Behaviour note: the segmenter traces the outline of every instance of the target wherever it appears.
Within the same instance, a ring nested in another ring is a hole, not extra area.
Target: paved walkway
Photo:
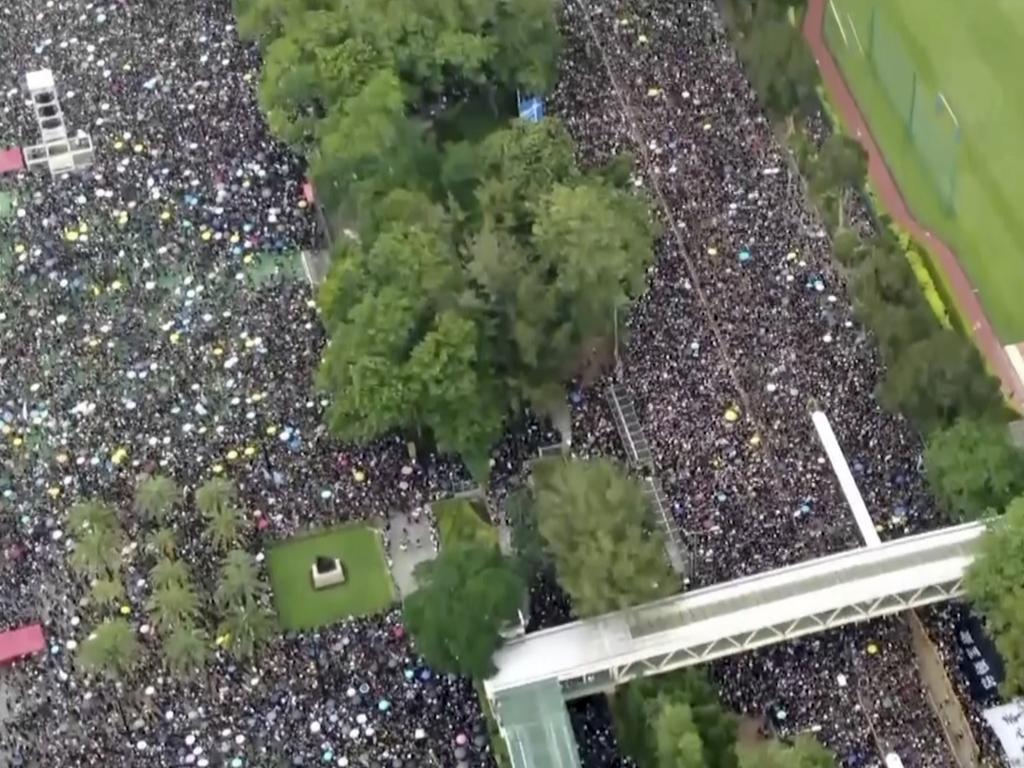
[[[420,563],[434,559],[437,553],[432,542],[432,529],[426,515],[421,514],[418,520],[413,520],[411,515],[403,512],[393,515],[391,519],[391,528],[388,554],[392,562],[391,567],[393,577],[401,597],[405,598],[418,587],[413,572]]]
[[[884,206],[893,219],[917,241],[927,246],[935,255],[955,296],[957,304],[970,324],[975,343],[986,359],[991,370],[1001,380],[1004,393],[1020,408],[1024,408],[1024,383],[1017,376],[975,293],[972,285],[952,249],[939,238],[924,228],[912,215],[854,98],[824,40],[823,24],[827,0],[809,0],[803,33],[816,60],[823,80],[848,129],[860,142],[868,153],[870,178]]]

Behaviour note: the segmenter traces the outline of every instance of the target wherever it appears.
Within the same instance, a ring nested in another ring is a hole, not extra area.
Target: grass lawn
[[[1017,180],[1024,177],[1024,99],[1018,82],[1024,70],[1024,3],[1019,0],[990,0],[968,8],[962,0],[834,0],[826,15],[826,38],[909,204],[923,224],[943,237],[955,249],[1003,343],[1024,340],[1024,302],[1020,298],[1024,280],[1024,201]],[[865,51],[871,46],[871,13],[877,4],[886,33],[875,35],[875,43],[886,38],[902,41],[903,50],[917,71],[919,110],[932,109],[939,91],[945,96],[960,123],[961,135],[956,161],[955,214],[948,213],[936,183],[906,132],[904,112],[896,109],[878,79]],[[835,17],[837,13],[846,33],[845,41]]]
[[[289,539],[275,545],[268,551],[268,568],[276,608],[283,628],[292,630],[307,629],[334,623],[346,617],[368,615],[382,611],[394,602],[395,596],[380,537],[373,529],[365,526],[354,525],[335,528]],[[345,570],[346,580],[344,584],[321,590],[313,590],[310,572],[312,563],[318,555],[340,558]]]

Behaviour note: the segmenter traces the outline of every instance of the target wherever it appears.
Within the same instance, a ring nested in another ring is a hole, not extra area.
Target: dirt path
[[[820,70],[821,76],[839,111],[846,126],[864,147],[869,157],[869,174],[875,189],[891,217],[916,240],[925,245],[935,254],[970,328],[976,344],[1001,382],[1004,393],[1020,408],[1024,408],[1024,383],[1017,376],[979,301],[971,283],[951,248],[939,238],[924,228],[912,215],[857,104],[824,40],[823,23],[827,0],[809,0],[803,32]]]

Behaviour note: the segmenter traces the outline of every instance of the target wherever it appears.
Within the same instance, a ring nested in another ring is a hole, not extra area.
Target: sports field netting
[[[956,173],[959,153],[960,129],[959,123],[947,96],[933,86],[920,74],[900,29],[895,25],[882,4],[874,4],[865,18],[842,12],[841,1],[831,0],[826,20],[826,37],[833,48],[837,45],[854,46],[856,53],[866,58],[879,84],[904,125],[906,132],[938,194],[950,212],[955,211],[956,195]]]
[[[1019,180],[1024,177],[1024,150],[1019,139],[1024,133],[1024,98],[1019,98],[1024,61],[1024,3],[1019,0],[987,0],[966,12],[963,0],[827,0],[822,32],[910,209],[926,229],[942,237],[956,252],[1002,342],[1015,343],[1024,339],[1024,302],[1020,302],[1020,286],[1024,283],[1024,201]]]

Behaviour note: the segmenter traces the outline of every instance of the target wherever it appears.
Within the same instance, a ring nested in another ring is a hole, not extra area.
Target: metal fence
[[[830,0],[825,20],[825,36],[831,50],[844,68],[849,65],[864,67],[868,69],[903,124],[905,132],[936,191],[950,213],[955,212],[956,187],[961,137],[960,121],[947,96],[933,83],[924,78],[911,53],[906,38],[906,33],[890,16],[883,3],[877,3],[866,10],[863,1]]]

